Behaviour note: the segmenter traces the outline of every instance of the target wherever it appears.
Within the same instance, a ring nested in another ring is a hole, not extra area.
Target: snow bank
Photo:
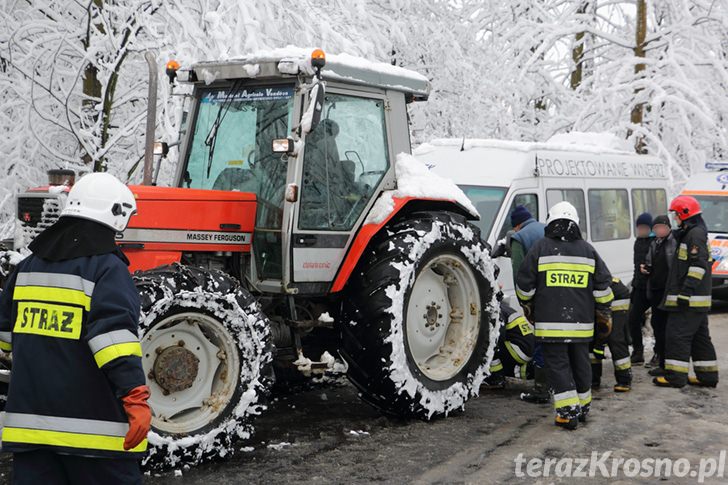
[[[410,154],[400,153],[397,157],[395,163],[395,170],[397,189],[384,191],[373,206],[364,224],[378,224],[386,220],[394,209],[394,198],[400,198],[413,197],[455,201],[474,216],[479,217],[479,214],[472,203],[455,183],[430,171],[425,164]]]

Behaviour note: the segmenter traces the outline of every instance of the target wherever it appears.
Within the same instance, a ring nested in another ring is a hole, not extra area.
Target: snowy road
[[[516,477],[516,459],[521,452],[526,461],[534,458],[589,457],[592,452],[613,452],[608,458],[686,458],[696,465],[701,457],[718,457],[721,450],[728,449],[728,386],[725,382],[716,390],[689,388],[679,390],[654,388],[643,367],[636,368],[634,391],[626,395],[616,395],[611,391],[612,377],[610,363],[605,370],[604,386],[595,396],[592,419],[587,425],[572,433],[554,428],[550,406],[534,406],[522,402],[516,397],[522,388],[513,386],[503,391],[482,391],[480,399],[470,402],[464,414],[431,423],[398,421],[383,417],[359,400],[351,386],[319,388],[279,399],[258,422],[258,433],[250,451],[239,452],[230,462],[206,465],[183,473],[181,478],[171,474],[147,479],[150,484],[215,484],[304,482],[309,483],[366,483],[371,481],[434,483],[520,483],[525,479]],[[716,308],[711,318],[711,330],[719,355],[720,369],[728,369],[728,304]],[[552,475],[540,479],[546,482],[569,483],[577,479],[560,479]],[[609,483],[615,480],[601,477],[599,467],[592,483]],[[654,478],[628,478],[620,474],[621,480],[655,482]],[[539,478],[525,476],[526,482],[535,483]],[[684,484],[688,478],[676,481]]]
[[[383,417],[358,399],[354,390],[348,384],[320,387],[278,398],[265,415],[257,420],[257,436],[229,461],[201,466],[195,469],[148,478],[145,483],[156,485],[188,484],[221,485],[244,483],[365,483],[377,481],[396,483],[522,483],[524,479],[516,476],[516,459],[521,452],[525,461],[520,472],[527,473],[526,462],[534,458],[579,458],[611,451],[610,458],[686,458],[696,465],[701,457],[718,457],[721,450],[728,449],[728,386],[725,382],[716,390],[688,388],[682,390],[658,389],[650,385],[644,367],[635,368],[636,386],[631,394],[615,395],[611,390],[611,366],[605,368],[604,388],[595,394],[592,418],[588,424],[572,433],[554,428],[550,406],[534,406],[522,402],[516,397],[523,388],[514,386],[502,391],[483,391],[477,400],[470,402],[464,414],[430,423],[399,421]],[[711,319],[711,330],[722,370],[728,369],[728,304],[715,309]],[[548,477],[525,477],[526,483],[573,483],[578,479],[553,477],[553,469]],[[9,459],[4,456],[0,465],[0,483],[8,480]],[[619,475],[624,482],[654,483],[654,478],[629,478]],[[613,479],[601,477],[598,467],[596,476],[589,483],[612,483]],[[696,479],[673,479],[670,483],[687,483]],[[716,478],[705,483],[717,483]]]

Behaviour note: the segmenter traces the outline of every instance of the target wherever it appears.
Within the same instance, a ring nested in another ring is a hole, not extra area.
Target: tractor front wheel
[[[342,354],[349,365],[348,375],[364,399],[387,413],[429,419],[461,409],[469,398],[478,394],[481,382],[488,373],[498,333],[498,308],[493,266],[477,229],[460,216],[451,212],[417,213],[385,230],[372,244],[349,282],[344,300],[344,318],[341,324]]]
[[[270,385],[271,346],[268,320],[261,312],[255,299],[232,278],[224,273],[177,265],[173,265],[135,274],[134,278],[142,300],[142,317],[140,321],[140,335],[142,346],[142,362],[151,392],[149,403],[153,413],[152,430],[149,435],[150,451],[143,465],[148,469],[166,469],[184,464],[191,465],[210,459],[230,455],[236,441],[249,437],[252,431],[251,418],[262,410],[262,400]]]

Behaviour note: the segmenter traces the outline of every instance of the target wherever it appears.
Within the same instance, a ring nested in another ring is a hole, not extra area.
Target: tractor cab
[[[177,80],[193,84],[190,125],[182,142],[176,181],[177,187],[255,193],[257,202],[251,257],[245,269],[247,278],[259,291],[325,293],[330,286],[355,233],[379,193],[394,184],[393,161],[397,153],[410,151],[406,103],[427,98],[431,86],[423,76],[391,65],[367,62],[343,55],[326,58],[322,51],[280,50],[273,53],[220,62],[205,62],[177,72]]]

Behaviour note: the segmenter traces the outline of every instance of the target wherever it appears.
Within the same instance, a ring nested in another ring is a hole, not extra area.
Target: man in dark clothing
[[[662,308],[669,312],[666,329],[665,352],[665,375],[653,378],[653,384],[662,387],[682,387],[687,384],[710,387],[716,387],[718,382],[718,370],[716,354],[708,329],[708,317],[711,307],[711,295],[712,291],[711,272],[713,262],[707,236],[707,228],[702,218],[700,205],[694,197],[682,195],[675,198],[670,205],[670,210],[680,222],[680,228],[675,235],[677,247],[669,273]],[[696,377],[688,377],[691,358]]]
[[[665,343],[665,330],[668,314],[659,307],[664,295],[670,268],[675,251],[676,243],[672,233],[669,219],[667,215],[661,215],[654,218],[653,223],[653,231],[656,236],[652,242],[642,272],[648,276],[647,291],[651,306],[651,324],[655,338],[655,344],[653,357],[648,365],[653,368],[648,373],[653,376],[664,375]]]
[[[639,215],[636,221],[636,236],[633,253],[634,270],[633,275],[629,319],[629,324],[633,350],[631,358],[632,364],[644,364],[644,349],[642,335],[642,329],[645,323],[645,313],[650,307],[650,302],[647,295],[647,275],[643,273],[641,269],[645,262],[653,238],[652,229],[652,216],[646,212]]]
[[[527,255],[518,273],[516,292],[527,318],[534,323],[536,339],[541,342],[556,412],[555,425],[571,430],[576,429],[579,421],[585,421],[590,409],[591,397],[591,366],[589,358],[589,348],[595,333],[595,319],[600,338],[606,338],[611,330],[611,314],[610,305],[614,295],[610,287],[611,276],[605,264],[594,248],[582,238],[578,224],[579,220],[576,209],[569,202],[561,202],[550,208],[544,238],[536,242]]]
[[[516,283],[516,277],[526,254],[536,242],[544,237],[545,224],[535,220],[525,206],[519,205],[512,212],[510,216],[511,222],[514,232],[510,237],[510,250],[514,288]],[[536,343],[533,354],[534,390],[519,395],[521,399],[527,402],[539,404],[547,403],[550,399],[547,378],[542,351],[540,343]]]
[[[139,296],[127,269],[128,261],[115,244],[116,233],[124,230],[136,208],[134,196],[126,186],[109,174],[95,173],[81,178],[71,191],[58,221],[38,236],[29,247],[34,253],[20,263],[0,296],[0,349],[12,351],[13,365],[2,431],[2,450],[14,454],[12,480],[14,484],[141,484],[139,461],[147,447],[146,437],[150,427],[151,412],[147,402],[149,392],[141,362],[141,347],[138,336]]]
[[[630,302],[629,298],[630,294],[629,289],[623,284],[619,278],[613,278],[611,288],[614,295],[614,299],[611,304],[612,318],[612,330],[608,337],[606,342],[595,340],[592,347],[591,357],[592,365],[592,387],[597,388],[601,386],[602,368],[602,362],[605,356],[605,343],[609,348],[613,362],[615,379],[616,383],[614,387],[614,392],[627,392],[631,391],[632,374],[628,343],[628,314]]]

